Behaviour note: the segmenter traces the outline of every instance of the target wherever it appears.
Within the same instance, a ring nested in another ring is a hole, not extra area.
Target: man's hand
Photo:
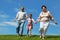
[[[14,22],[16,22],[16,19],[14,19]]]

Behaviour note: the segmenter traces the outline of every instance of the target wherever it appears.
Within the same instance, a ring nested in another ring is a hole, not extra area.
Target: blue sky
[[[53,21],[52,23],[51,21],[50,24],[48,28],[47,33],[48,34],[60,35],[60,19],[59,21],[60,17],[60,0],[0,0],[0,34],[16,34],[16,30],[17,22],[14,22],[13,20],[15,17],[17,12],[19,11],[20,7],[20,6],[24,6],[25,10],[27,13],[27,14],[32,13],[34,19],[36,20],[39,15],[41,11],[41,7],[42,5],[46,5],[47,6],[47,10],[49,10],[50,11],[52,15],[55,19],[57,21],[58,25],[54,25]],[[38,22],[37,24],[33,24],[33,27],[32,34],[39,34],[39,26],[40,24]],[[26,34],[26,30],[27,20],[24,27],[24,34]]]

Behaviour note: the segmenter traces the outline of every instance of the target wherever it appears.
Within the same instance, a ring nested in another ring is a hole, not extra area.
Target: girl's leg
[[[31,36],[31,30],[29,30],[29,36]]]
[[[31,27],[29,27],[29,36],[31,36]]]
[[[29,29],[27,29],[27,36],[29,36]]]

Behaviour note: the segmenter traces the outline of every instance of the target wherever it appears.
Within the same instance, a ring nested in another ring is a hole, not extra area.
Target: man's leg
[[[17,34],[19,35],[20,25],[20,23],[19,23],[17,28],[16,29]]]
[[[22,37],[24,26],[24,22],[22,22],[20,26],[21,28],[20,33],[21,31],[21,35]]]

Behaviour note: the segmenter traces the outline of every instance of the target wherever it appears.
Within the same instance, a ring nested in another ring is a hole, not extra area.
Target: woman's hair
[[[43,7],[48,8],[44,5],[42,5],[41,9],[43,9]]]

